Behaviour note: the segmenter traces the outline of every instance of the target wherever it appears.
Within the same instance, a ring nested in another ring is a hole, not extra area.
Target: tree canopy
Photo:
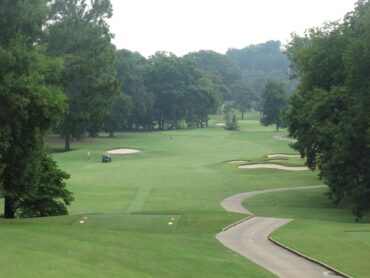
[[[315,28],[308,31],[306,35],[302,37],[295,35],[289,45],[288,50],[288,55],[292,63],[294,76],[301,82],[290,102],[291,108],[287,115],[290,135],[298,141],[292,146],[307,158],[307,165],[312,169],[319,169],[320,177],[330,188],[330,197],[336,204],[347,199],[352,204],[354,213],[359,220],[370,207],[370,125],[370,81],[369,77],[370,67],[370,8],[370,2],[363,0],[358,2],[355,11],[347,15],[341,23],[336,22],[328,24],[321,28]]]
[[[283,84],[279,81],[273,80],[268,80],[262,93],[261,102],[261,111],[262,115],[261,120],[262,125],[268,126],[267,125],[276,124],[276,130],[278,131],[280,127],[282,122],[281,117],[281,113],[282,109],[287,108],[287,99]]]
[[[46,2],[42,0],[10,0],[1,2],[0,18],[2,22],[0,32],[0,149],[0,176],[1,194],[4,198],[4,217],[11,218],[24,215],[25,209],[29,211],[28,216],[63,214],[67,213],[66,207],[73,199],[70,192],[66,189],[63,180],[69,178],[67,174],[58,169],[54,161],[47,155],[43,142],[45,133],[58,119],[64,111],[64,97],[61,91],[56,85],[61,68],[61,62],[57,59],[52,59],[46,55],[44,45],[40,44],[42,37],[42,30],[47,18],[47,9]],[[48,202],[47,209],[45,203],[39,203],[37,207],[30,208],[27,203],[37,203],[41,195]],[[41,188],[50,193],[46,194],[41,193]]]
[[[168,124],[171,129],[178,128],[179,121],[185,120],[189,126],[195,125],[198,126],[208,122],[208,114],[216,110],[218,106],[218,97],[219,93],[218,88],[203,72],[199,70],[193,62],[188,59],[177,57],[170,53],[159,52],[149,59],[145,74],[145,82],[148,92],[152,93],[154,97],[154,112],[160,129],[164,129]]]
[[[106,21],[112,16],[112,7],[109,0],[93,0],[88,5],[85,0],[53,0],[50,5],[52,14],[46,30],[46,39],[48,47],[48,55],[63,58],[64,64],[60,83],[66,96],[67,110],[61,125],[62,132],[65,137],[65,149],[69,151],[71,136],[78,135],[90,126],[92,132],[100,127],[107,109],[118,89],[114,64],[115,58],[115,50],[111,43],[112,34]]]
[[[270,79],[273,80],[278,80],[284,84],[285,89],[288,93],[294,90],[297,82],[290,80],[288,75],[289,69],[289,61],[284,51],[280,41],[275,41],[271,40],[264,43],[248,46],[242,49],[238,49],[232,48],[227,51],[226,56],[231,61],[241,70],[243,78],[247,83],[249,83],[255,94],[260,97],[264,88],[266,81]]]

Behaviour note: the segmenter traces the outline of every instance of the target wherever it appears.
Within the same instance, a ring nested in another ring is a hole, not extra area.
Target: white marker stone
[[[168,225],[173,225],[173,222],[169,222]]]
[[[82,220],[81,219],[80,224],[83,224],[85,222]]]

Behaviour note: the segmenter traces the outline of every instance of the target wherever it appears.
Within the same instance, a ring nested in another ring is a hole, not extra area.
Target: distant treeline
[[[74,199],[63,182],[69,175],[59,170],[45,148],[44,135],[53,130],[65,137],[65,151],[70,150],[72,139],[87,135],[96,136],[99,131],[107,131],[112,136],[115,131],[131,129],[169,129],[203,127],[207,125],[209,114],[218,111],[225,103],[243,112],[257,106],[260,94],[245,72],[245,68],[231,57],[236,50],[230,50],[227,56],[210,51],[201,51],[178,57],[169,53],[159,52],[148,59],[127,50],[117,50],[111,41],[113,35],[107,22],[114,12],[110,0],[3,0],[0,5],[0,187],[4,201],[4,216],[10,218],[67,214],[66,206]],[[263,55],[268,59],[275,55],[282,55],[279,43],[273,43],[271,55]],[[287,72],[287,68],[280,70]]]
[[[207,125],[209,114],[221,109],[225,103],[243,113],[253,108],[259,111],[263,89],[268,79],[280,80],[288,92],[293,86],[288,79],[288,59],[282,51],[280,41],[269,41],[263,44],[253,45],[240,50],[230,49],[226,55],[204,50],[187,54],[183,57],[178,57],[170,53],[159,52],[147,59],[138,53],[122,49],[116,52],[116,73],[120,86],[119,93],[115,96],[104,118],[97,118],[81,132],[89,131],[90,136],[95,136],[99,130],[103,129],[113,135],[114,131],[138,129],[168,129],[202,127]]]

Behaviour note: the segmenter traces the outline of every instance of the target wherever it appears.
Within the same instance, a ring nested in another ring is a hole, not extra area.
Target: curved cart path
[[[269,218],[263,217],[254,217],[250,219],[234,226],[216,235],[216,237],[223,245],[242,255],[265,268],[279,277],[290,278],[296,278],[335,277],[342,277],[337,276],[328,269],[301,257],[278,246],[271,242],[268,238],[271,233],[277,229],[289,223],[292,219]],[[310,186],[308,187],[300,187],[263,190],[238,194],[227,198],[222,201],[221,205],[229,212],[254,215],[241,204],[244,200],[257,195],[281,191],[310,189],[321,188],[325,186]]]

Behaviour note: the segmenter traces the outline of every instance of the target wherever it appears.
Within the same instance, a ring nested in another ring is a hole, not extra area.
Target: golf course
[[[274,126],[262,127],[259,122],[259,113],[245,114],[244,120],[239,120],[239,131],[228,131],[218,124],[223,116],[212,116],[208,128],[165,131],[116,133],[113,139],[102,133],[99,138],[86,138],[72,143],[71,152],[63,152],[63,141],[59,136],[49,135],[47,141],[48,148],[61,169],[71,174],[66,186],[73,194],[75,200],[69,208],[69,215],[65,216],[24,219],[1,219],[0,238],[0,277],[236,277],[275,277],[272,273],[222,245],[215,237],[224,227],[243,219],[245,215],[225,211],[220,202],[229,196],[239,193],[266,189],[321,185],[316,173],[309,170],[292,171],[279,169],[244,169],[238,167],[247,164],[277,164],[289,167],[304,167],[304,160],[295,156],[283,156],[287,154],[296,155],[287,141],[274,139],[277,134]],[[273,233],[272,238],[302,253],[339,270],[352,277],[368,277],[370,270],[370,215],[366,215],[357,224],[347,202],[335,207],[325,195],[326,187],[297,191],[274,192],[252,197],[242,204],[257,216],[295,219]],[[112,163],[101,163],[102,153],[120,148],[140,150],[129,154],[111,154]],[[267,156],[274,154],[285,154],[281,156]],[[279,135],[287,134],[282,130]]]

